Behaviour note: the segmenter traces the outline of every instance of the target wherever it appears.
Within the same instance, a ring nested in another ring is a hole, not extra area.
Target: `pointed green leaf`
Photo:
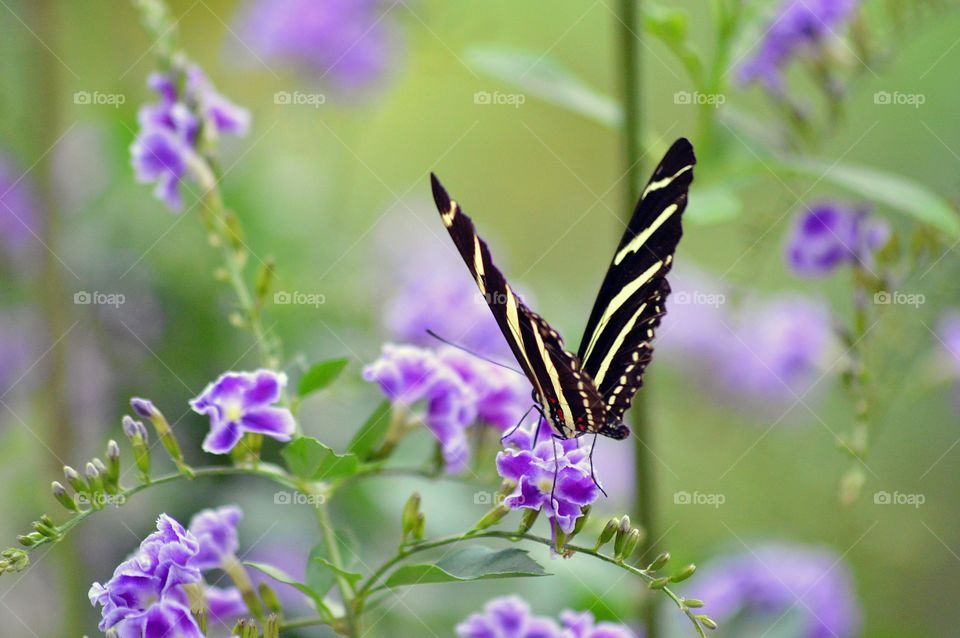
[[[468,48],[465,53],[468,64],[547,102],[580,114],[606,127],[619,127],[622,120],[622,110],[617,102],[590,87],[571,72],[538,53],[489,45],[475,45]]]
[[[301,398],[325,388],[334,382],[349,362],[347,358],[340,358],[321,362],[315,364],[301,377],[298,387],[298,393]]]
[[[460,582],[484,579],[522,577],[533,577],[549,575],[539,564],[529,557],[526,551],[512,548],[498,551],[479,546],[470,546],[452,552],[435,563],[414,564],[400,567],[389,576],[385,583],[385,587],[395,587],[408,585],[449,582]]]
[[[361,459],[367,459],[372,451],[381,443],[390,425],[391,419],[392,405],[390,401],[384,400],[375,410],[357,432],[347,447],[347,452],[354,454]]]
[[[325,543],[318,543],[310,552],[306,568],[306,582],[312,589],[324,595],[335,585],[337,572],[330,562],[328,549]],[[335,533],[342,559],[348,569],[352,566],[356,555],[356,550],[347,536],[341,533]],[[345,570],[343,575],[356,573]],[[351,580],[353,576],[346,577]]]
[[[301,583],[285,572],[276,567],[268,564],[248,561],[244,561],[244,565],[261,572],[276,581],[293,587],[308,597],[314,602],[318,609],[328,610],[323,600],[323,595],[305,584]]]
[[[353,454],[338,454],[318,440],[311,437],[299,437],[284,447],[281,453],[290,471],[300,478],[307,480],[330,480],[352,475],[357,472],[359,465],[357,457]]]
[[[955,211],[945,199],[921,184],[906,177],[875,168],[834,163],[815,159],[786,160],[783,165],[792,172],[819,180],[827,181],[853,192],[868,200],[885,205],[905,213],[942,231],[952,238],[960,238],[960,219]]]

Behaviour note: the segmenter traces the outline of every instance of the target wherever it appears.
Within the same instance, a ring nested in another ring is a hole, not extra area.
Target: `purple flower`
[[[489,601],[484,607],[483,613],[474,614],[455,628],[459,638],[636,638],[635,634],[622,625],[607,622],[595,623],[593,615],[588,611],[578,613],[568,610],[561,612],[560,618],[562,626],[552,619],[530,615],[529,605],[517,596],[504,596]]]
[[[33,360],[35,324],[30,314],[23,309],[0,310],[0,397],[13,396],[15,390],[21,389],[28,384],[25,380]]]
[[[0,244],[10,257],[18,258],[27,248],[37,242],[36,237],[41,233],[38,202],[24,171],[15,166],[11,160],[0,154]]]
[[[438,354],[441,362],[452,368],[473,391],[476,398],[477,419],[502,431],[513,429],[532,405],[531,393],[532,387],[524,375],[492,364],[456,348],[444,347]]]
[[[577,520],[582,514],[582,507],[591,504],[598,498],[600,491],[591,474],[588,445],[580,447],[577,439],[558,441],[549,435],[549,428],[541,418],[539,424],[540,436],[536,438],[531,430],[520,428],[506,440],[509,447],[497,455],[497,472],[504,478],[516,482],[515,490],[503,501],[511,508],[543,509],[551,521],[551,530],[555,522],[564,533],[571,533]],[[534,445],[535,438],[539,441]]]
[[[328,80],[340,91],[354,91],[374,84],[386,75],[391,59],[397,59],[398,34],[389,15],[392,6],[383,0],[326,0],[322,3],[311,0],[254,0],[240,18],[239,30],[243,39],[261,60],[296,66],[314,78]]]
[[[564,638],[636,638],[635,634],[624,625],[608,622],[595,623],[594,615],[590,611],[578,612],[567,610],[561,612],[560,619],[565,629]]]
[[[859,0],[785,0],[781,6],[777,16],[766,30],[756,52],[738,68],[738,79],[743,85],[759,81],[770,93],[779,94],[784,93],[783,80],[783,68],[798,55],[811,55],[822,50],[825,41],[832,37],[838,37],[837,33],[852,16],[859,5]]]
[[[363,375],[366,380],[377,383],[388,399],[408,409],[421,401],[426,404],[426,410],[422,417],[424,423],[440,442],[447,472],[457,472],[464,468],[469,457],[469,447],[465,429],[474,422],[477,416],[476,395],[467,383],[451,368],[443,363],[436,354],[431,351],[415,347],[385,344],[379,359],[364,368]]]
[[[944,314],[939,321],[938,326],[937,335],[941,344],[943,352],[950,364],[954,375],[960,375],[960,311],[952,310]]]
[[[199,549],[191,564],[204,571],[223,567],[224,559],[234,556],[239,547],[237,525],[243,513],[238,506],[225,506],[215,509],[207,509],[195,514],[190,523],[189,530],[196,538],[199,544]]]
[[[456,633],[461,638],[562,638],[560,629],[556,622],[550,619],[531,616],[529,605],[517,596],[506,596],[491,600],[485,605],[483,614],[474,614],[456,627]]]
[[[209,415],[211,428],[202,446],[205,451],[215,454],[225,454],[231,451],[245,433],[261,434],[282,441],[289,441],[295,431],[295,419],[288,408],[270,407],[279,400],[287,379],[285,374],[263,369],[254,372],[227,372],[206,387],[204,391],[189,403],[196,413]]]
[[[226,626],[232,626],[234,620],[250,614],[239,589],[235,587],[222,588],[213,586],[207,586],[204,591],[208,614],[212,624],[216,623]]]
[[[870,217],[868,206],[851,207],[830,203],[819,203],[799,215],[792,237],[787,247],[787,261],[797,275],[812,277],[825,275],[844,264],[861,264],[869,269],[872,259],[872,254],[886,243],[890,234],[889,226],[885,222]]]
[[[211,135],[218,134],[245,135],[249,127],[250,117],[247,111],[233,104],[217,92],[198,66],[190,65],[183,73],[153,74],[148,80],[148,86],[158,94],[159,102],[142,106],[138,115],[141,130],[130,149],[137,182],[156,183],[154,194],[174,211],[182,208],[181,184],[190,173],[191,167],[201,162],[199,145],[202,131],[207,131]]]
[[[741,622],[750,622],[755,631],[769,630],[789,616],[798,623],[796,636],[804,638],[849,638],[858,634],[861,614],[849,569],[833,550],[786,543],[767,543],[741,554],[719,559],[699,570],[697,580],[692,583],[687,595],[707,601],[704,611],[722,625],[728,620],[736,626]]]
[[[165,514],[161,514],[157,523],[157,531],[145,538],[136,553],[117,567],[112,578],[104,585],[95,582],[88,593],[92,605],[101,607],[102,619],[99,625],[100,631],[115,630],[120,638],[161,638],[174,635],[186,638],[201,638],[202,634],[190,612],[188,598],[182,586],[201,583],[200,570],[191,564],[199,549],[198,541],[176,521]]]

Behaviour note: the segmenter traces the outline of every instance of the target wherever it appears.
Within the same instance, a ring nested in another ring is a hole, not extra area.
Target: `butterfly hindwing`
[[[690,143],[682,138],[674,143],[652,175],[641,196],[604,279],[588,321],[578,353],[585,372],[595,380],[597,388],[607,404],[608,418],[620,420],[643,382],[643,374],[652,354],[652,339],[665,309],[665,302],[670,290],[665,278],[671,267],[675,250],[682,234],[681,217],[684,210],[696,160]]]
[[[443,222],[478,286],[517,360],[550,414],[550,420],[564,439],[576,435],[578,426],[594,428],[603,423],[603,399],[590,378],[581,372],[579,358],[565,350],[559,334],[541,317],[529,309],[517,295],[498,268],[493,264],[487,244],[476,232],[473,222],[461,209],[458,203],[450,198],[436,177],[431,175],[434,198]]]

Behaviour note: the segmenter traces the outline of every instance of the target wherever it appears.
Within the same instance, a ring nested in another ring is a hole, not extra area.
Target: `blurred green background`
[[[283,339],[289,368],[335,355],[352,358],[344,382],[303,405],[304,431],[335,446],[344,444],[381,398],[358,374],[390,336],[381,318],[406,250],[447,241],[429,200],[427,173],[434,169],[476,219],[508,276],[536,299],[536,308],[575,343],[622,225],[621,138],[616,131],[529,95],[521,106],[476,104],[476,91],[519,91],[472,64],[467,50],[480,44],[520,48],[566,67],[602,94],[617,95],[616,21],[607,2],[416,2],[394,5],[387,17],[399,38],[389,79],[363,100],[330,100],[318,108],[275,104],[274,93],[311,88],[289,69],[252,60],[230,25],[241,7],[235,1],[171,1],[182,46],[226,96],[253,112],[250,135],[223,141],[224,195],[244,223],[253,253],[277,258],[280,288],[324,294],[324,305],[271,307],[267,324]],[[7,0],[0,9],[0,146],[26,173],[56,226],[55,243],[0,286],[3,309],[29,308],[39,361],[15,372],[25,388],[0,414],[0,533],[11,542],[40,512],[58,509],[46,488],[63,463],[79,464],[120,434],[120,418],[131,395],[148,396],[176,420],[203,386],[223,370],[257,366],[249,337],[226,324],[232,296],[212,275],[218,263],[195,216],[173,216],[132,178],[128,155],[139,105],[152,99],[144,83],[156,63],[135,11],[123,1],[95,0],[80,3]],[[662,540],[678,561],[700,563],[766,538],[830,546],[850,565],[864,613],[863,637],[956,636],[960,582],[960,505],[955,395],[950,382],[931,384],[925,371],[940,347],[932,332],[941,314],[959,301],[960,262],[948,252],[927,275],[913,278],[908,290],[926,295],[921,307],[892,307],[881,317],[867,354],[877,399],[867,485],[852,506],[838,502],[838,482],[851,463],[837,448],[835,434],[850,430],[853,411],[834,374],[823,379],[819,401],[781,413],[732,407],[698,388],[675,359],[654,362],[647,382]],[[816,121],[815,155],[904,174],[954,202],[958,196],[960,16],[951,2],[911,18],[903,33],[877,29],[879,57],[849,85],[843,114],[834,126]],[[298,547],[303,558],[316,540],[310,509],[274,512],[270,487],[246,479],[157,489],[84,525],[67,545],[36,557],[30,571],[0,579],[0,616],[5,637],[95,633],[96,613],[84,600],[90,582],[105,579],[165,510],[183,520],[202,507],[232,502],[244,505],[243,542],[255,557],[275,546]],[[797,197],[850,197],[825,180],[737,175],[715,154],[703,158],[690,198],[695,207],[698,185],[729,179],[742,205],[739,216],[712,224],[690,217],[678,257],[743,294],[796,291],[826,299],[840,321],[849,321],[851,284],[845,272],[821,281],[791,277],[782,256]],[[393,602],[371,635],[421,635],[420,617],[441,636],[495,594],[521,592],[540,614],[593,605],[597,615],[630,618],[643,586],[592,560],[549,561],[554,578],[415,588]],[[431,535],[460,530],[483,514],[472,487],[385,479],[349,491],[334,509],[376,559],[392,551],[403,501],[413,489],[422,489]],[[674,102],[674,92],[691,89],[680,66],[662,44],[648,39],[642,49],[643,127],[659,144],[644,161],[644,174],[673,137],[696,135],[696,110]],[[780,121],[760,90],[733,88],[725,104],[759,123]],[[690,11],[692,38],[708,52],[713,34],[702,2],[669,3]],[[195,414],[182,414],[176,430],[196,463],[206,424]],[[73,304],[74,292],[121,291],[129,301],[117,309]],[[872,97],[881,90],[925,94],[923,107],[879,108]],[[675,505],[673,495],[679,490],[725,494],[721,508]],[[879,490],[925,495],[920,508],[877,506],[872,495]],[[77,90],[125,95],[121,106],[74,104]],[[877,210],[900,234],[915,231],[915,219],[883,206]],[[613,515],[631,504],[614,493],[596,509]],[[435,269],[463,268],[445,246]],[[718,144],[737,148],[736,133],[721,124]],[[429,442],[422,437],[401,452],[414,458]],[[800,78],[794,91],[816,97]]]

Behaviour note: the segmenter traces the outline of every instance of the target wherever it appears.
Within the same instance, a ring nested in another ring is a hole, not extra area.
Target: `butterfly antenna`
[[[595,448],[597,437],[599,433],[595,433],[594,436],[589,455],[589,459],[591,475],[591,478],[597,487],[605,497],[609,498],[608,495],[599,483],[595,476],[594,470],[593,455]]]
[[[529,414],[537,406],[534,403],[523,415],[519,420],[516,425],[512,428],[500,438],[501,443],[510,436],[518,430],[521,426],[523,422]]]
[[[430,329],[426,329],[427,334],[443,343],[458,349],[486,362],[511,371],[525,377],[524,373],[503,363],[495,361],[461,345],[452,342],[442,337]]]

